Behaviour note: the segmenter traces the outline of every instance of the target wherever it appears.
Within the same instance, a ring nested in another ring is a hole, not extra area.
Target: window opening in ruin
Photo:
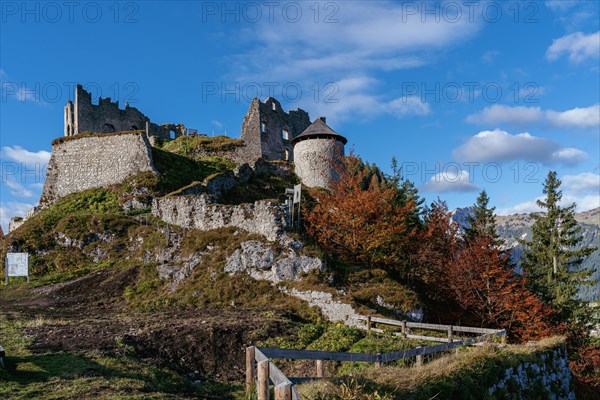
[[[266,133],[266,124],[265,122],[261,122],[261,131],[262,133]]]
[[[104,130],[109,133],[117,131],[116,130],[113,124],[105,123],[104,126]]]
[[[131,128],[131,130],[139,130],[139,129],[136,125],[132,125]]]
[[[172,140],[176,138],[175,132],[171,130],[172,131],[169,131],[170,140],[171,138]]]
[[[276,105],[274,101],[272,104],[272,110],[275,111],[276,111]]]
[[[282,134],[282,138],[286,140],[289,140],[289,131],[287,129],[283,129]]]
[[[285,161],[289,161],[290,159],[289,149],[287,148],[284,149],[285,154],[284,157]]]

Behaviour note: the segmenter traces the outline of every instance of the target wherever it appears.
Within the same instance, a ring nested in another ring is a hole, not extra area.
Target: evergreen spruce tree
[[[396,204],[402,207],[406,205],[411,201],[414,206],[414,210],[409,216],[407,221],[410,226],[417,227],[422,226],[421,215],[423,212],[423,204],[426,200],[420,197],[417,189],[412,181],[406,179],[402,176],[402,172],[397,163],[397,160],[394,156],[391,163],[392,175],[386,175],[385,179],[392,189],[394,189],[396,194],[395,199]]]
[[[467,218],[467,222],[469,223],[469,227],[465,229],[465,240],[470,241],[479,236],[486,235],[491,238],[496,245],[502,244],[502,241],[497,233],[496,228],[495,207],[489,207],[489,203],[490,199],[484,189],[477,198],[471,214]]]
[[[562,193],[560,189],[561,182],[554,171],[550,171],[544,183],[543,193],[546,195],[545,199],[536,201],[543,213],[532,213],[531,216],[534,220],[531,241],[521,241],[526,247],[521,266],[528,273],[531,289],[538,294],[547,302],[559,308],[563,318],[572,321],[582,318],[587,310],[587,306],[575,298],[580,285],[593,284],[590,280],[591,270],[582,270],[580,266],[584,259],[593,252],[595,248],[578,246],[582,239],[580,234],[581,228],[577,223],[574,217],[576,204],[574,203],[566,207],[561,206]]]

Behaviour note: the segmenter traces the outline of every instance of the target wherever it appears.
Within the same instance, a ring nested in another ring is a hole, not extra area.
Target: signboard
[[[300,203],[301,197],[301,184],[299,184],[294,186],[294,191],[293,204],[297,204]]]
[[[18,277],[23,276],[27,277],[27,281],[29,282],[28,259],[28,253],[7,253],[6,260],[6,277],[5,284],[8,284],[8,277]]]

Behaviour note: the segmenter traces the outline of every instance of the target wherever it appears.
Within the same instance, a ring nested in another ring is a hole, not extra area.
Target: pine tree
[[[475,237],[483,235],[489,236],[496,245],[502,244],[502,242],[496,230],[495,207],[489,207],[489,203],[490,199],[484,189],[479,195],[473,208],[472,214],[467,217],[467,222],[469,223],[469,227],[465,229],[465,239],[468,241],[472,241]]]
[[[574,217],[576,204],[574,203],[566,207],[561,207],[562,192],[560,188],[561,183],[555,171],[550,171],[544,183],[543,193],[546,195],[545,199],[537,201],[537,205],[542,209],[543,213],[532,213],[531,216],[535,221],[532,228],[532,241],[521,241],[526,247],[524,257],[522,261],[522,267],[529,275],[529,281],[532,290],[540,295],[544,300],[560,309],[563,318],[572,321],[583,315],[587,307],[575,297],[580,286],[593,283],[589,280],[592,270],[581,270],[580,265],[595,249],[591,247],[578,247],[582,239],[580,234],[581,228],[577,223]]]

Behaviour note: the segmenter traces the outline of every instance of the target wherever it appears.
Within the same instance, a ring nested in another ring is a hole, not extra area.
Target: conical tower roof
[[[291,140],[292,144],[296,143],[303,140],[315,138],[331,138],[336,139],[340,141],[344,144],[347,144],[347,139],[343,136],[337,133],[331,128],[327,125],[325,117],[318,117],[310,126],[299,135]]]

